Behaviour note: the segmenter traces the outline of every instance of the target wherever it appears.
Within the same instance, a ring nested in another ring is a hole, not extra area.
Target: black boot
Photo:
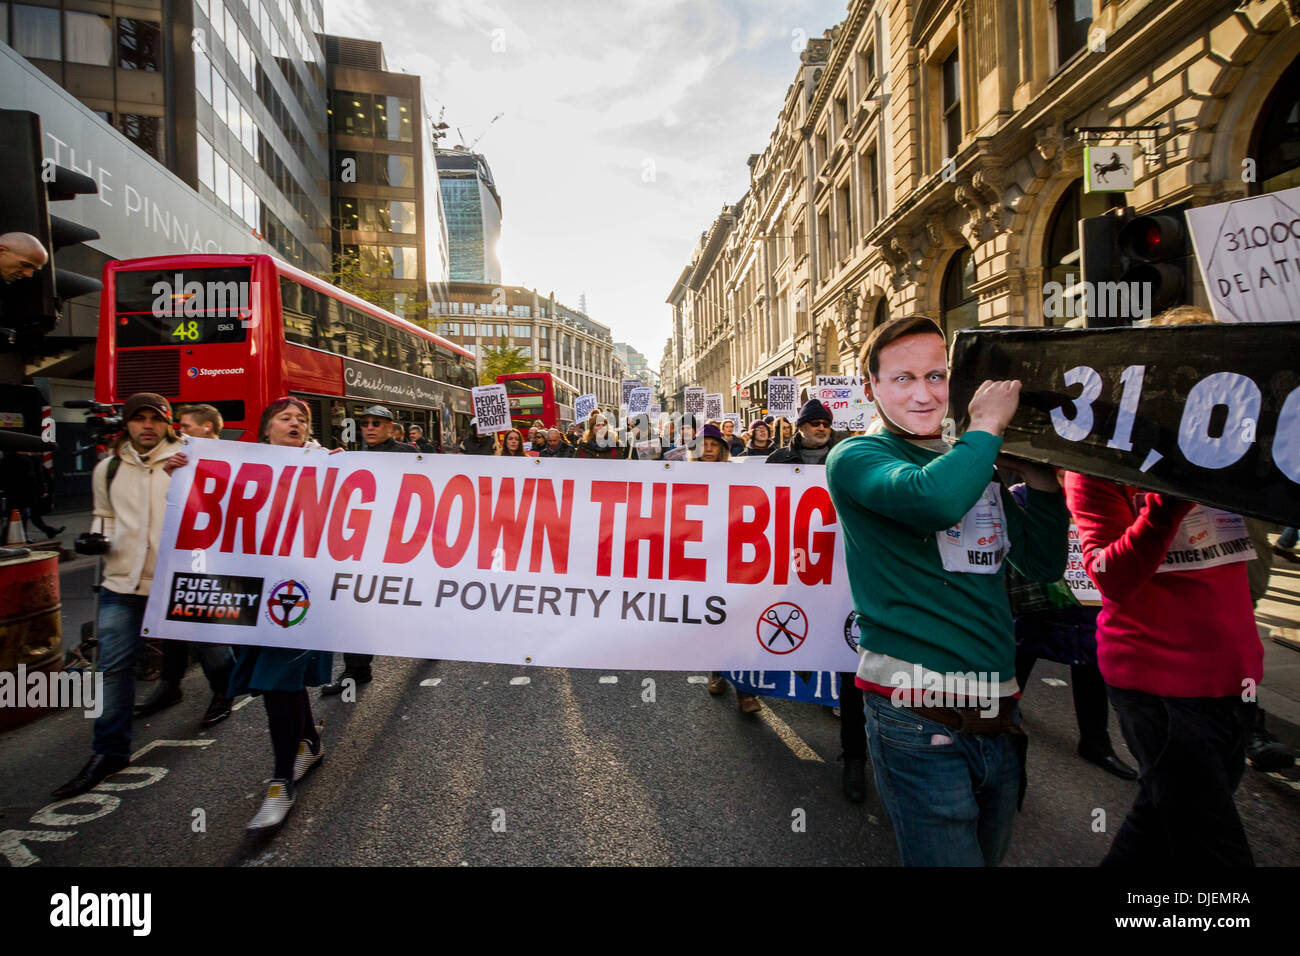
[[[354,687],[370,682],[372,678],[371,670],[353,672],[345,669],[337,679],[321,687],[321,696],[332,696],[341,694],[345,689],[345,682],[349,680],[354,681]]]
[[[1255,724],[1247,740],[1246,752],[1250,763],[1258,772],[1276,772],[1294,765],[1294,757],[1289,749],[1265,728],[1265,713],[1262,707],[1256,706]]]
[[[89,760],[76,777],[55,790],[52,795],[56,799],[63,799],[81,794],[91,789],[104,779],[128,766],[130,762],[129,757],[96,755]]]
[[[162,680],[149,696],[135,708],[135,714],[137,718],[147,717],[180,701],[183,695],[178,682],[174,682]]]
[[[844,795],[851,802],[859,804],[865,802],[866,792],[865,767],[865,757],[844,757],[844,765],[842,781]]]

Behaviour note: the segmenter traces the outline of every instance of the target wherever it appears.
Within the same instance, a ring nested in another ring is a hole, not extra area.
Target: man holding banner
[[[866,728],[878,793],[889,814],[904,865],[997,865],[1008,848],[1019,796],[1023,797],[1026,739],[1019,722],[1012,622],[1004,587],[1004,561],[1034,581],[1057,581],[1066,569],[1068,516],[1056,476],[1046,468],[1017,465],[1027,483],[1028,508],[1022,511],[996,480],[995,467],[1003,432],[1019,404],[1019,381],[984,381],[970,402],[970,428],[950,448],[940,435],[948,404],[948,373],[944,334],[932,320],[914,315],[877,326],[863,349],[870,391],[884,427],[880,433],[840,441],[827,458],[827,483],[843,528],[853,602],[862,636],[857,683],[865,692]]]

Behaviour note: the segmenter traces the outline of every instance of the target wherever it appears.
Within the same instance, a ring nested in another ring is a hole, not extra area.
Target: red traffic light
[[[1139,259],[1160,260],[1185,254],[1184,226],[1181,218],[1165,214],[1136,217],[1121,229],[1118,238],[1119,247],[1123,254]]]

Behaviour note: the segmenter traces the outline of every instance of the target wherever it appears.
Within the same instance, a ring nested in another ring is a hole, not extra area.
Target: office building
[[[501,199],[485,158],[464,148],[437,149],[437,164],[448,233],[450,279],[454,281],[489,283],[502,283],[502,271],[498,247],[501,234]]]

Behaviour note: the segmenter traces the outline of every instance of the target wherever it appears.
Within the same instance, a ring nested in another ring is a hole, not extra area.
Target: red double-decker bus
[[[373,403],[385,405],[404,423],[421,425],[428,440],[449,451],[467,431],[472,412],[471,389],[476,382],[474,356],[460,346],[268,255],[180,255],[108,262],[104,267],[96,374],[96,399],[117,404],[138,391],[162,393],[176,406],[201,402],[217,406],[225,420],[224,438],[253,441],[263,407],[279,396],[294,395],[312,407],[314,433],[328,448],[343,444],[345,422]]]
[[[496,376],[496,384],[505,384],[512,424],[527,434],[527,430],[536,420],[541,420],[547,428],[555,427],[565,430],[573,421],[574,407],[578,393],[575,387],[549,372],[527,372],[500,375]]]

